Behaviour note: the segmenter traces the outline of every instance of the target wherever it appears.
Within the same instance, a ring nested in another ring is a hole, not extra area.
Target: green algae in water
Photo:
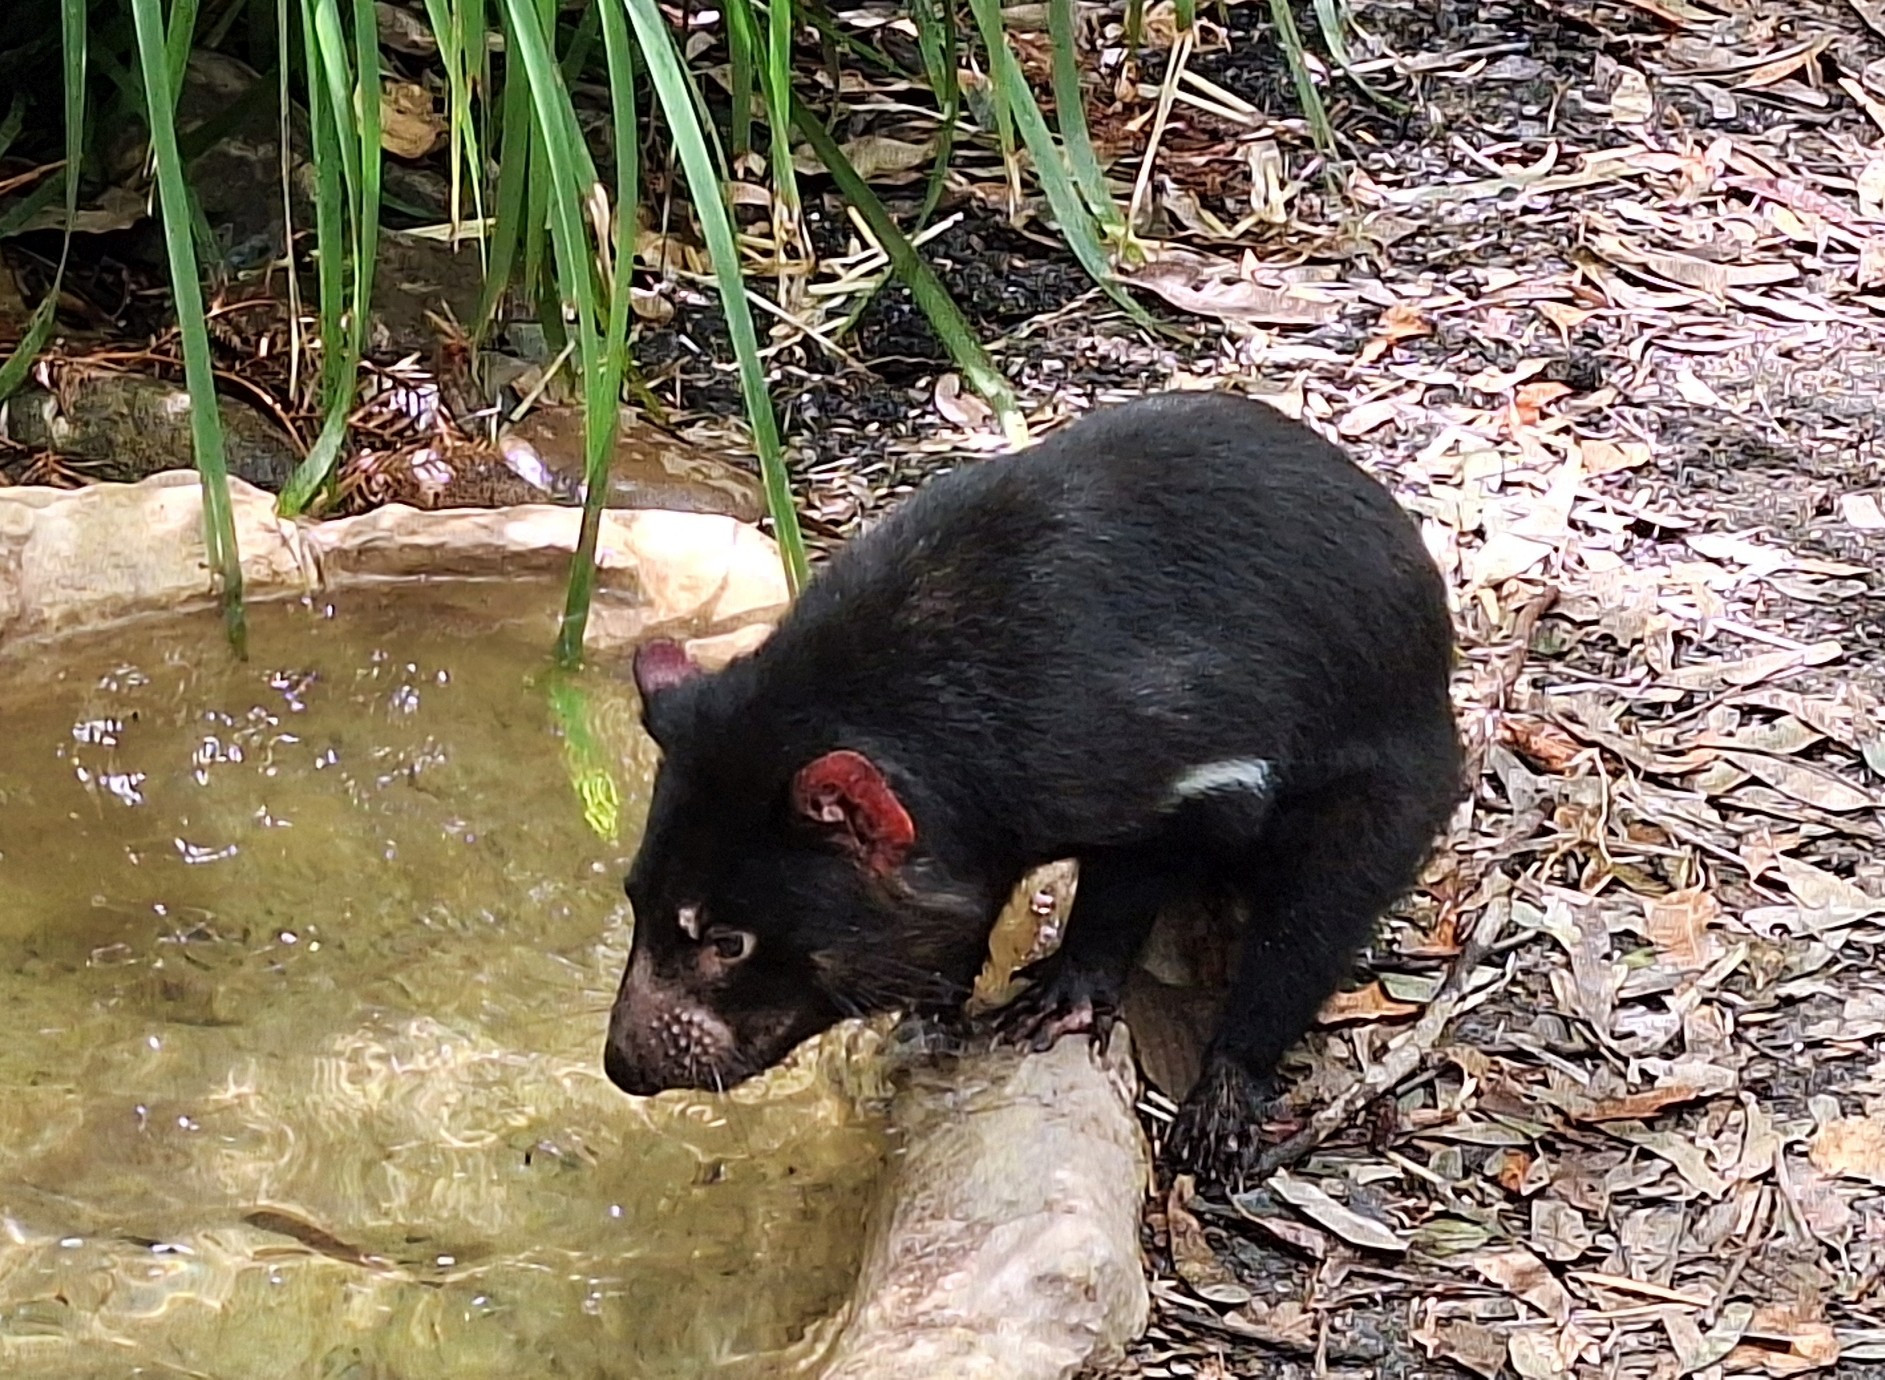
[[[255,607],[248,663],[231,660],[210,617],[177,618],[0,661],[0,1353],[0,1373],[41,1376],[762,1376],[790,1371],[854,1281],[865,1210],[883,1160],[880,1126],[859,1110],[832,1058],[802,1057],[725,1098],[626,1099],[599,1067],[607,1008],[625,956],[630,918],[619,886],[640,828],[655,751],[635,726],[632,694],[599,676],[578,684],[593,742],[569,743],[544,659],[556,592],[495,587],[347,598],[339,608]],[[619,838],[596,808],[598,743],[618,762]]]

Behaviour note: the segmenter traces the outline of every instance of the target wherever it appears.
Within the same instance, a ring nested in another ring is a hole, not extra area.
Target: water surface
[[[572,750],[543,681],[554,593],[497,586],[254,609],[250,661],[234,662],[208,615],[144,625],[0,663],[0,1374],[43,1376],[755,1376],[780,1374],[853,1280],[863,1211],[882,1159],[878,1125],[856,1109],[837,1058],[805,1058],[723,1100],[674,1093],[646,1103],[621,1096],[599,1069],[606,1009],[626,951],[630,917],[619,886],[640,826],[654,750],[634,725],[632,696],[604,676],[582,681],[593,748],[613,768],[620,827],[603,838],[611,798]]]

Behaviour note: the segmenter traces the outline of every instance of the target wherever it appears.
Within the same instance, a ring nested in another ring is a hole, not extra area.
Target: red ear
[[[699,674],[700,668],[692,663],[681,644],[670,640],[658,639],[641,644],[636,650],[633,662],[634,677],[638,691],[645,702],[657,695]]]
[[[797,773],[793,785],[793,805],[802,815],[818,823],[834,827],[842,843],[871,871],[883,876],[897,869],[915,840],[915,828],[911,818],[876,766],[860,753],[839,749],[812,760]]]

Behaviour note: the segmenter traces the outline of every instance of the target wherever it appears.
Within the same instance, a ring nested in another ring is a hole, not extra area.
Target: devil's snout
[[[676,983],[656,975],[645,953],[633,955],[613,1005],[604,1054],[604,1069],[611,1082],[629,1095],[645,1096],[676,1087],[716,1087],[725,1084],[736,1053],[736,1036],[728,1023],[693,994]]]

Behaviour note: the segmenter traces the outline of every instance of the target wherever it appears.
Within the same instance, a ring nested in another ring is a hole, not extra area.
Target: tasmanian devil
[[[634,662],[646,726],[663,752],[644,838],[626,885],[637,925],[606,1041],[606,1072],[626,1092],[733,1085],[778,1061],[799,1041],[853,1013],[958,1007],[984,961],[990,926],[1026,871],[1052,859],[1078,859],[1077,888],[1063,943],[1005,1019],[1010,1034],[1033,1041],[1103,1025],[1161,906],[1190,894],[1230,902],[1243,918],[1238,963],[1212,1045],[1168,1147],[1176,1162],[1224,1178],[1246,1161],[1273,1067],[1308,1026],[1383,911],[1414,879],[1458,796],[1459,747],[1447,693],[1453,646],[1443,584],[1414,524],[1384,489],[1329,443],[1261,403],[1188,392],[1097,411],[1018,455],[965,465],[933,483],[830,560],[758,651],[704,674],[671,641],[644,644]]]

